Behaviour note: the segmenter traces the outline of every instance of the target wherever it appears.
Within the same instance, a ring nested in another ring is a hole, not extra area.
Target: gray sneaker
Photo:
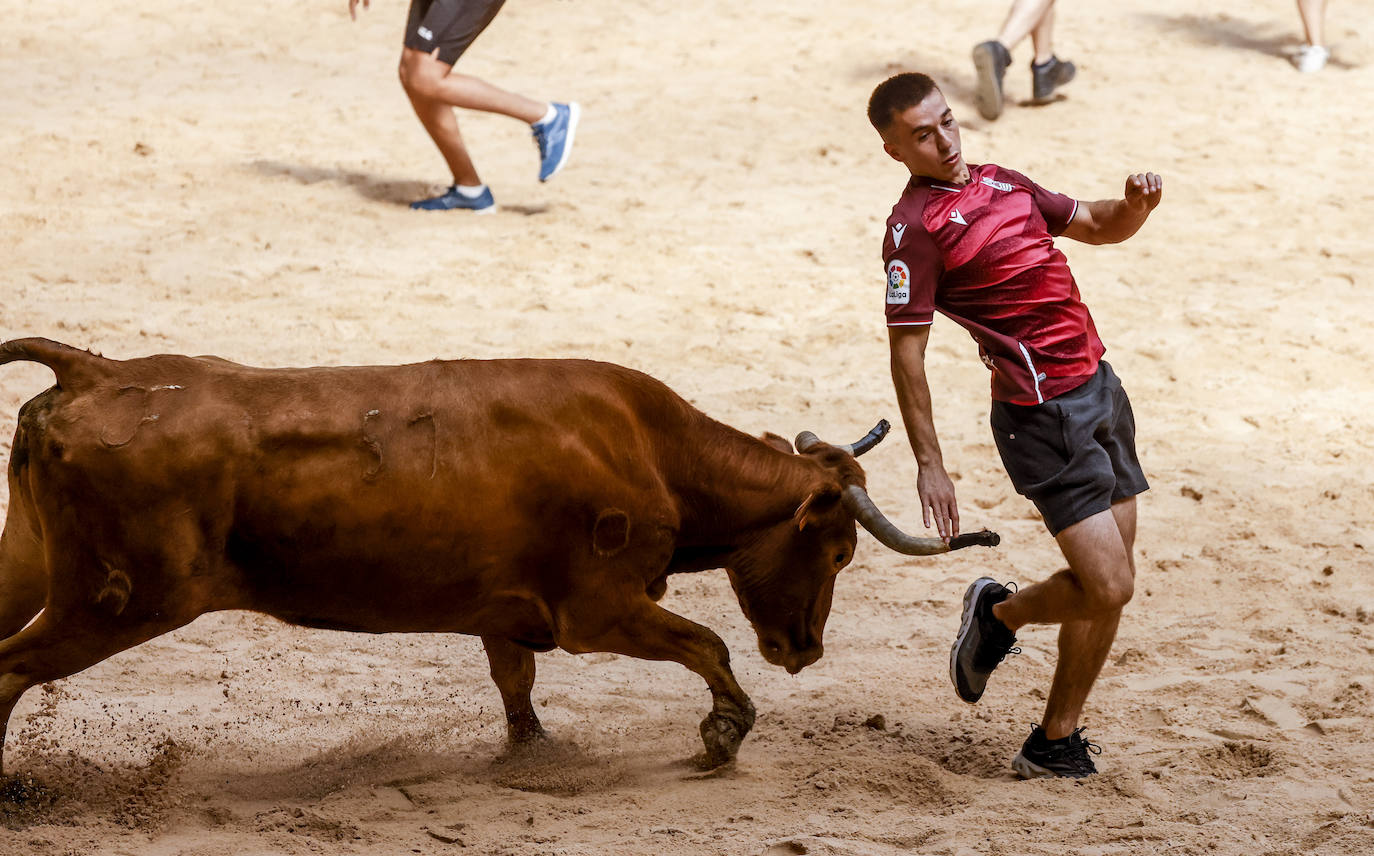
[[[1038,103],[1044,103],[1052,100],[1056,88],[1072,81],[1076,73],[1076,67],[1072,62],[1064,61],[1053,56],[1043,64],[1031,63],[1033,100]]]
[[[993,615],[992,607],[1010,596],[1013,590],[987,577],[982,577],[972,582],[965,595],[960,629],[951,651],[950,672],[957,694],[965,702],[976,703],[983,693],[989,676],[1009,653],[1020,653],[1014,646],[1016,641],[1015,634]]]
[[[978,44],[972,51],[972,57],[977,74],[977,83],[975,93],[975,103],[979,112],[985,119],[994,120],[1000,116],[1004,106],[1003,85],[1004,73],[1011,63],[1011,57],[1007,48],[995,39]]]
[[[1090,755],[1102,753],[1101,747],[1081,737],[1084,728],[1080,727],[1067,737],[1056,740],[1048,740],[1040,727],[1036,725],[1012,762],[1013,770],[1023,778],[1050,778],[1054,777],[1083,778],[1098,772]]]

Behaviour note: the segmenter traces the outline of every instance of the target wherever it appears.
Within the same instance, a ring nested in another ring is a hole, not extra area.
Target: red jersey
[[[963,188],[913,176],[889,217],[883,248],[887,274],[886,311],[888,326],[929,325],[936,309],[968,330],[978,344],[981,358],[992,371],[992,398],[1015,404],[1037,404],[1077,387],[1093,376],[1104,348],[1064,257],[1051,240],[1066,230],[1078,207],[1075,199],[1045,190],[1016,171],[989,164],[970,167],[970,180]]]

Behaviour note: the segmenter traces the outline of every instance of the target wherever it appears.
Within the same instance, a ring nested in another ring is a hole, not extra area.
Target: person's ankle
[[[557,111],[553,103],[551,101],[548,105],[544,114],[541,118],[531,124],[534,126],[542,125],[554,119],[557,115]]]
[[[993,618],[1000,622],[1007,630],[1014,634],[1019,629],[1019,625],[1013,626],[1007,619],[1007,601],[1003,600],[993,605],[989,611]]]

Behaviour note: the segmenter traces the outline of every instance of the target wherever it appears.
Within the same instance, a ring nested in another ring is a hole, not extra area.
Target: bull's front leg
[[[710,629],[668,611],[641,595],[616,624],[593,636],[578,635],[579,623],[574,616],[564,625],[570,630],[558,643],[573,653],[605,651],[643,659],[676,661],[701,676],[707,683],[713,698],[712,710],[700,723],[700,732],[705,749],[701,763],[704,768],[716,768],[732,760],[755,721],[755,708],[736,680],[729,666],[730,654],[723,641]]]
[[[491,675],[501,695],[506,717],[508,741],[513,745],[527,744],[547,736],[536,715],[531,702],[531,693],[535,678],[535,663],[533,651],[501,637],[481,636],[489,662]]]

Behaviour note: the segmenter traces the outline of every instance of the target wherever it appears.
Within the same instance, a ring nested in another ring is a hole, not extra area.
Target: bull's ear
[[[821,519],[833,511],[840,502],[841,498],[840,485],[832,483],[826,485],[810,494],[797,509],[793,518],[799,531],[803,530],[810,524],[819,523]]]
[[[789,441],[783,437],[772,432],[766,432],[759,438],[769,445],[789,455],[794,453],[794,449]]]

